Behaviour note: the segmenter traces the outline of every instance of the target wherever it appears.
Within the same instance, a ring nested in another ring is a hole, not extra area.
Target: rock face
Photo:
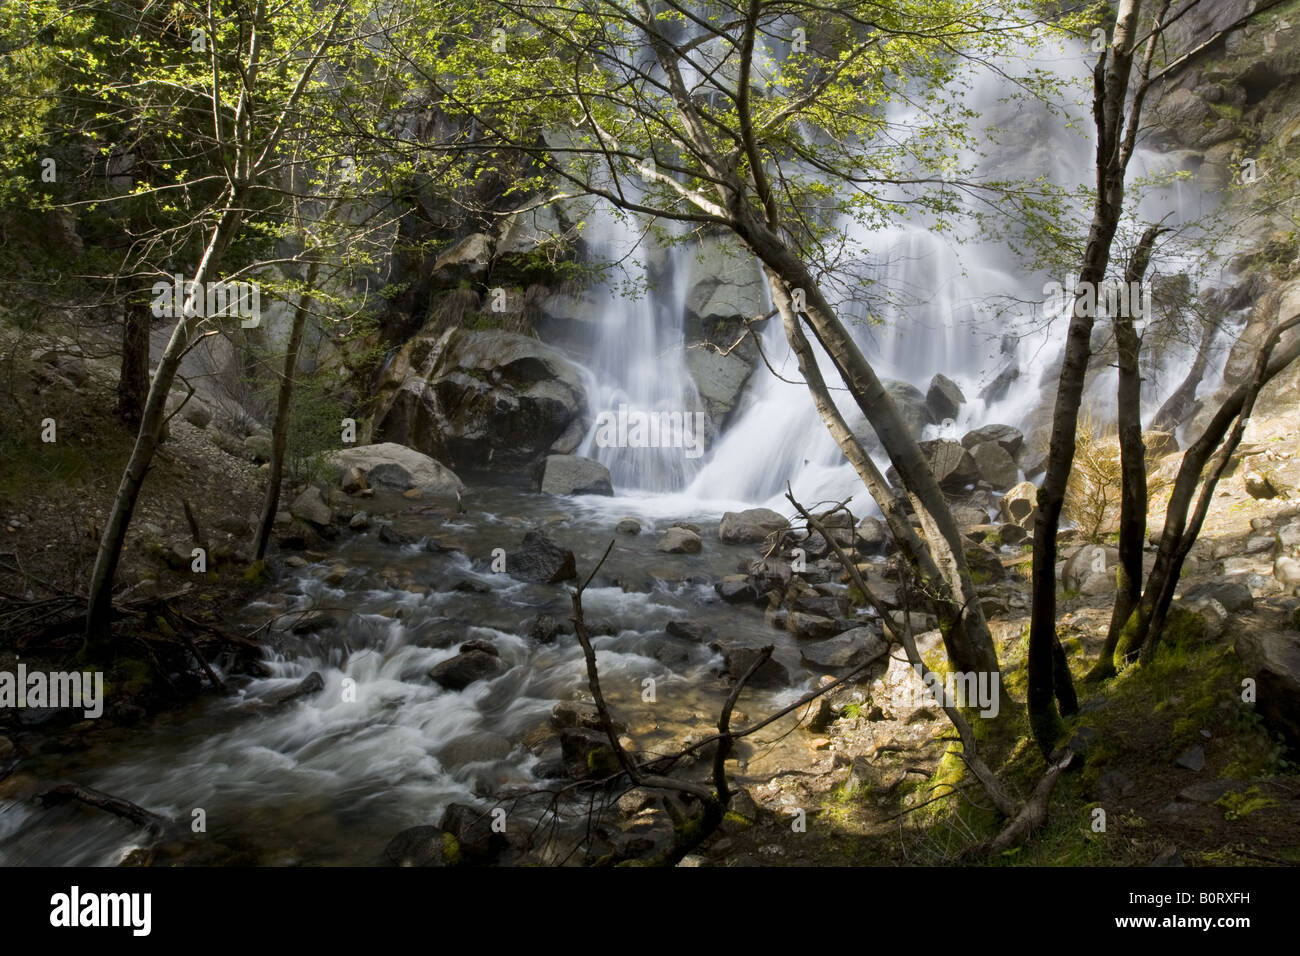
[[[519,548],[507,557],[506,571],[514,577],[535,583],[552,584],[577,578],[576,563],[573,552],[563,548],[540,532],[530,531],[525,536]]]
[[[718,533],[721,541],[728,544],[742,544],[763,542],[770,534],[789,528],[788,521],[777,512],[762,507],[741,512],[726,512],[721,520]]]
[[[936,374],[931,380],[926,396],[926,404],[933,418],[938,421],[956,418],[961,406],[967,401],[958,384],[941,374]]]
[[[435,339],[419,335],[406,344],[390,366],[379,389],[382,401],[375,425],[375,436],[409,445],[461,467],[526,467],[548,452],[571,429],[582,432],[587,399],[580,370],[558,350],[533,338],[499,330],[473,331],[456,328]]]
[[[574,455],[547,455],[537,466],[534,475],[538,491],[555,495],[578,495],[587,494],[613,496],[610,471],[597,461]]]
[[[685,362],[687,370],[693,379],[710,418],[716,423],[723,423],[733,410],[748,379],[753,370],[753,366],[735,353],[723,354],[703,347],[687,348],[685,355]]]
[[[1251,628],[1240,630],[1235,641],[1236,651],[1248,671],[1255,677],[1257,684],[1256,707],[1270,727],[1284,736],[1293,751],[1300,751],[1300,634]]]
[[[412,448],[392,441],[343,449],[330,455],[326,461],[335,469],[338,481],[354,481],[359,475],[364,486],[391,491],[404,492],[417,487],[425,499],[448,502],[457,500],[465,487],[454,472],[434,459]]]

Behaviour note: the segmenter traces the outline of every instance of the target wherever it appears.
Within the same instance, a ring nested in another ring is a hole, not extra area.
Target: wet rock
[[[488,654],[494,657],[499,657],[500,655],[496,647],[490,642],[482,640],[471,640],[461,644],[457,650],[461,653],[468,653],[472,651],[477,651]]]
[[[855,669],[875,657],[883,655],[887,650],[888,645],[878,633],[868,627],[859,627],[829,639],[801,645],[800,652],[803,662],[810,667],[838,672]]]
[[[322,675],[318,672],[313,671],[297,684],[290,688],[267,697],[267,702],[273,706],[281,706],[298,699],[320,692],[325,686]]]
[[[580,727],[568,727],[560,731],[562,761],[567,775],[574,778],[603,777],[616,773],[620,768],[620,763],[604,732]]]
[[[433,667],[429,672],[429,678],[447,690],[458,691],[477,681],[495,676],[505,669],[498,656],[476,649],[465,653],[461,653]]]
[[[815,639],[828,637],[838,634],[842,630],[834,619],[800,611],[791,611],[786,618],[786,630],[801,640]]]
[[[788,521],[777,512],[764,508],[758,508],[737,512],[725,512],[718,528],[719,539],[724,543],[733,544],[762,543],[770,535],[788,528]]]
[[[398,530],[390,523],[385,523],[379,528],[378,539],[383,543],[394,546],[405,546],[415,543],[417,539],[414,535]]]
[[[997,444],[1015,460],[1024,446],[1024,437],[1022,432],[1012,426],[1000,424],[991,424],[971,431],[962,437],[961,444],[968,449],[972,449],[981,444],[992,442]]]
[[[553,643],[559,636],[573,634],[573,627],[569,621],[547,614],[539,614],[534,620],[529,629],[529,636],[540,643],[545,644]]]
[[[294,619],[290,629],[293,634],[300,635],[328,630],[336,626],[338,622],[333,612],[325,611],[312,611]]]
[[[303,491],[293,502],[290,507],[290,514],[294,517],[319,527],[327,526],[331,523],[333,515],[319,488],[312,486]]]
[[[723,675],[730,680],[734,681],[742,678],[758,659],[761,652],[761,647],[735,642],[714,642],[710,647],[723,656]],[[761,688],[778,688],[788,686],[790,681],[789,673],[783,665],[770,657],[758,670],[746,685]]]
[[[747,575],[726,575],[715,584],[715,590],[724,602],[736,604],[757,603],[762,600],[762,595],[756,590],[752,578]]]
[[[994,489],[1009,489],[1017,483],[1020,477],[1020,470],[1012,455],[998,442],[984,442],[971,447],[970,452],[975,461],[980,479],[989,483]]]
[[[667,623],[665,630],[671,636],[696,643],[705,644],[714,639],[715,635],[713,628],[693,621],[681,620]]]
[[[507,572],[517,578],[535,583],[552,584],[577,578],[576,562],[573,552],[563,548],[539,531],[529,531],[525,536],[519,548],[507,557]]]
[[[384,849],[384,856],[391,865],[406,867],[434,867],[453,866],[457,862],[455,847],[448,839],[449,835],[438,827],[430,826],[415,826],[402,831],[395,836]]]
[[[354,465],[343,470],[340,479],[340,487],[343,492],[353,496],[367,487],[365,476],[359,467]]]
[[[598,730],[602,728],[597,707],[594,702],[581,700],[559,701],[553,708],[550,720],[551,726],[558,730],[570,728],[581,728]],[[626,733],[626,725],[616,720],[611,720],[612,726],[616,733]]]
[[[505,835],[493,829],[494,817],[491,812],[460,803],[453,803],[448,805],[441,823],[442,830],[454,837],[459,847],[462,862],[483,865],[491,863],[507,845]]]
[[[605,466],[594,460],[574,455],[553,455],[547,456],[539,462],[534,474],[537,491],[554,495],[598,495],[613,496],[610,471]]]
[[[957,384],[942,374],[936,374],[931,380],[926,395],[926,404],[933,418],[937,421],[956,418],[962,405],[966,402],[966,398]]]
[[[672,554],[698,554],[702,549],[702,541],[699,535],[685,528],[671,527],[664,532],[656,546],[657,551]]]
[[[349,522],[349,528],[354,531],[363,532],[367,530],[371,527],[372,522],[368,513],[364,511],[359,511],[353,515]]]
[[[619,521],[615,529],[617,533],[631,535],[638,535],[642,529],[641,523],[636,518],[624,518]]]

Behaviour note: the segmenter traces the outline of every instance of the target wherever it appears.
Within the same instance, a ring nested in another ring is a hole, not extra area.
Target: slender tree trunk
[[[1142,655],[1149,661],[1168,612],[1183,564],[1198,535],[1217,483],[1228,464],[1240,438],[1257,395],[1270,380],[1300,357],[1300,336],[1291,342],[1280,355],[1272,355],[1283,333],[1300,324],[1300,316],[1295,316],[1277,326],[1258,350],[1254,374],[1249,382],[1237,388],[1219,408],[1202,434],[1186,451],[1175,481],[1154,566],[1147,578],[1141,601],[1125,624],[1117,651],[1128,662]],[[1201,491],[1196,509],[1189,522],[1188,515],[1203,470],[1213,458],[1214,465]],[[1230,426],[1233,430],[1228,442],[1219,448]]]
[[[300,350],[320,268],[320,259],[313,258],[308,267],[304,290],[296,306],[278,394],[276,417],[273,428],[273,439],[270,472],[254,549],[254,560],[261,560],[265,555],[278,507],[290,419],[291,405],[295,384]]]
[[[954,667],[963,671],[991,673],[999,671],[996,653],[965,558],[960,531],[923,453],[905,426],[894,403],[801,260],[739,202],[731,210],[737,232],[768,270],[790,290],[802,290],[805,303],[804,317],[882,443],[920,517],[928,545],[946,587],[934,597],[937,603],[951,603],[954,625],[946,639]]]
[[[1113,318],[1118,362],[1117,415],[1122,477],[1117,591],[1106,641],[1098,661],[1088,676],[1089,680],[1103,679],[1114,674],[1113,655],[1124,625],[1141,598],[1144,547],[1146,538],[1147,488],[1146,462],[1141,423],[1140,342],[1130,310],[1122,306]],[[1120,299],[1131,304],[1141,301],[1137,291],[1147,271],[1154,242],[1162,230],[1153,226],[1146,230],[1125,272],[1127,294]]]
[[[87,641],[97,641],[105,631],[111,611],[111,593],[127,529],[157,446],[164,418],[166,401],[180,364],[195,329],[203,320],[202,315],[191,315],[195,303],[187,299],[151,383],[134,447],[121,481],[98,550],[89,590],[86,627]],[[237,190],[227,203],[215,227],[193,278],[196,290],[202,288],[238,229],[243,217],[244,190]]]
[[[150,320],[150,301],[148,297],[133,294],[128,296],[124,306],[121,362],[117,394],[116,414],[127,424],[138,428],[141,422],[149,390]]]
[[[1090,356],[1095,310],[1086,307],[1085,291],[1095,292],[1104,278],[1123,205],[1126,168],[1131,151],[1131,137],[1125,141],[1125,101],[1129,85],[1140,0],[1121,0],[1110,47],[1094,69],[1094,119],[1097,132],[1096,164],[1097,180],[1094,214],[1078,279],[1054,408],[1046,474],[1037,496],[1038,512],[1034,532],[1031,623],[1027,667],[1029,720],[1041,752],[1046,756],[1052,753],[1062,728],[1055,701],[1056,697],[1073,698],[1073,684],[1057,687],[1060,680],[1069,678],[1068,668],[1061,668],[1059,642],[1056,635],[1056,581],[1057,535],[1067,482],[1072,468],[1078,417]],[[1140,102],[1134,104],[1134,116],[1140,114]]]

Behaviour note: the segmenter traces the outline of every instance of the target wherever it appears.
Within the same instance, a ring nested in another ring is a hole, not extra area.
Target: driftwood
[[[172,826],[171,822],[160,815],[127,800],[79,784],[67,783],[55,787],[41,794],[38,799],[47,806],[53,806],[72,800],[100,809],[125,819],[145,829],[156,839],[162,837]]]

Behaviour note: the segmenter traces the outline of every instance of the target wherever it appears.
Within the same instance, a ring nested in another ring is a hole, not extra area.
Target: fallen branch
[[[40,802],[51,806],[74,800],[95,808],[103,810],[128,820],[147,830],[154,837],[161,837],[171,825],[167,819],[130,801],[78,784],[69,783],[59,785],[39,796]]]

